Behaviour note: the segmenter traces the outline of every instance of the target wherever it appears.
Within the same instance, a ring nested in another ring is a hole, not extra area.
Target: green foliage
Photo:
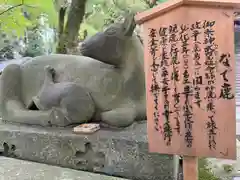
[[[54,8],[53,0],[0,0],[0,17],[1,31],[3,31],[6,33],[10,33],[14,30],[17,36],[23,35],[27,27],[35,26],[38,22],[39,17],[43,14],[47,15],[49,23],[54,26],[56,25],[57,21],[57,13]]]
[[[48,17],[49,24],[56,27],[57,21],[57,14],[56,9],[54,6],[54,0],[24,0],[22,5],[22,0],[0,0],[0,18],[1,30],[8,33],[10,31],[15,30],[16,35],[21,36],[24,32],[27,26],[28,27],[36,26],[38,17],[42,14],[46,14]],[[89,35],[92,35],[98,31],[103,29],[107,25],[120,19],[129,11],[133,12],[137,12],[142,11],[149,8],[149,5],[145,2],[149,0],[146,0],[92,0],[88,0],[86,7],[86,16],[80,29],[80,37],[86,29]],[[165,0],[157,0],[158,4],[167,1]],[[5,11],[11,7],[15,7],[10,10],[2,14],[1,13]]]
[[[116,0],[91,0],[87,1],[86,9],[87,19],[86,17],[80,29],[80,34],[82,35],[84,30],[88,30],[88,35],[92,35],[96,32],[101,30],[105,27],[111,23],[115,22],[122,19],[126,13],[130,12],[130,11],[135,13],[136,12],[142,11],[149,8],[147,4],[146,4],[144,0],[120,0],[122,1]]]
[[[23,35],[27,27],[33,27],[38,26],[39,18],[41,14],[47,15],[48,21],[51,27],[56,27],[58,21],[58,17],[56,5],[57,0],[0,0],[0,32],[3,31],[8,34],[12,34],[14,29],[14,32],[18,37]],[[80,29],[79,33],[82,39],[85,30],[87,30],[89,36],[90,36],[101,30],[106,26],[118,20],[121,20],[127,12],[139,12],[144,10],[149,9],[149,5],[146,0],[88,0],[86,6],[86,10],[85,17]],[[157,3],[161,3],[167,0],[157,0]]]
[[[220,180],[220,179],[216,177],[213,173],[211,168],[209,166],[208,168],[208,163],[206,159],[199,159],[198,164],[199,170],[198,168],[199,174],[199,180]]]
[[[80,35],[82,35],[84,30],[88,30],[88,35],[92,35],[96,32],[101,30],[105,27],[111,23],[118,21],[116,20],[120,20],[129,12],[134,12],[132,13],[140,12],[146,10],[150,8],[148,3],[146,3],[150,0],[96,0],[88,0],[87,3],[86,7],[86,12],[87,16],[84,21],[80,29]],[[157,4],[163,3],[164,2],[168,0],[157,0]]]

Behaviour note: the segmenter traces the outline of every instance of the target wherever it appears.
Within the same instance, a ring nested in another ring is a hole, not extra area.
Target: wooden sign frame
[[[184,169],[184,179],[189,180],[197,179],[197,157],[210,157],[230,159],[236,159],[236,153],[235,86],[235,65],[234,42],[234,9],[240,6],[240,2],[236,0],[170,0],[152,9],[136,15],[136,23],[142,24],[144,32],[145,62],[147,105],[149,148],[151,152],[156,152],[166,154],[174,154],[183,155]],[[175,102],[173,91],[179,89],[178,96],[180,105],[178,118],[169,116],[176,112]],[[177,65],[180,77],[177,83],[176,77],[172,78],[170,76],[176,73]],[[231,87],[231,94],[226,95],[226,90],[224,86]],[[196,89],[198,89],[199,99],[202,103],[196,103]],[[189,87],[192,87],[194,92],[190,98]],[[188,44],[191,48],[187,50],[184,44]],[[185,114],[191,114],[191,119],[187,118]],[[179,34],[179,30],[183,32],[185,30],[186,34]],[[183,84],[179,82],[189,82],[189,85]],[[196,33],[200,35],[196,41]],[[200,65],[196,71],[196,64]],[[172,51],[172,49],[178,49],[178,51]],[[196,63],[197,55],[199,63]],[[186,50],[190,52],[187,56]],[[171,54],[175,54],[174,58]],[[188,98],[186,95],[188,90]],[[210,44],[213,44],[210,49]]]

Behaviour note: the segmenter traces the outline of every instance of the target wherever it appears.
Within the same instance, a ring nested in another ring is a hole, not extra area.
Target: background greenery
[[[69,3],[64,3],[63,0],[0,0],[0,31],[9,34],[13,34],[19,36],[23,36],[27,29],[27,28],[31,28],[39,25],[39,18],[44,15],[47,17],[46,23],[53,29],[57,29],[58,25],[58,12],[61,6],[65,5],[69,7]],[[88,36],[92,35],[103,28],[107,25],[117,20],[121,19],[124,14],[129,11],[136,12],[142,11],[151,7],[152,5],[146,0],[87,0],[86,3],[85,13],[79,33],[80,37],[83,38],[84,31],[87,31]],[[167,0],[159,0],[155,3],[161,3]]]

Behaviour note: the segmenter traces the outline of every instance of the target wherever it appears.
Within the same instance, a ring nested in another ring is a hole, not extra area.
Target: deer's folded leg
[[[0,84],[0,108],[2,115],[2,119],[3,121],[35,125],[48,126],[51,112],[49,111],[36,111],[28,110],[25,106],[21,99],[21,66],[16,64],[11,64],[4,68],[4,69],[1,75]]]
[[[3,118],[2,116],[3,121],[7,122],[11,122],[23,124],[33,125],[50,126],[51,124],[50,122],[51,110],[49,111],[37,111],[25,109],[25,108],[22,103],[16,100],[9,100],[6,104],[6,108],[3,114]]]

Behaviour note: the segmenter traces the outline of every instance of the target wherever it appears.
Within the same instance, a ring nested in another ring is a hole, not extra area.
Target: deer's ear
[[[136,24],[134,19],[134,15],[135,14],[131,13],[129,14],[125,17],[125,19],[123,25],[123,31],[125,36],[132,36],[133,33],[136,26]]]

